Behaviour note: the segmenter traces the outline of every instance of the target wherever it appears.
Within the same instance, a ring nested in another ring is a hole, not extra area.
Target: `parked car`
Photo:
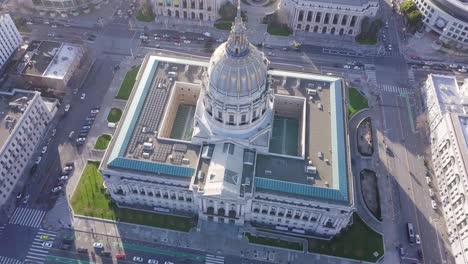
[[[45,154],[48,148],[47,146],[43,146],[41,153],[44,154]]]
[[[97,109],[93,109],[89,112],[92,114],[96,114],[99,113],[99,110]]]
[[[82,93],[80,99],[83,100],[85,99],[86,95],[86,93]]]
[[[74,135],[74,131],[72,131],[70,132],[68,137],[71,139],[73,136]]]
[[[70,166],[66,164],[64,168],[63,169],[64,172],[69,172],[73,170],[73,166]]]
[[[101,254],[102,257],[111,257],[111,253],[107,251],[102,251]]]
[[[417,234],[415,236],[416,241],[415,239],[416,243],[417,244],[419,244],[417,245],[421,244],[421,241],[420,236],[421,235]]]
[[[18,192],[16,197],[18,198],[16,199],[20,199],[22,197],[22,193],[20,192]]]
[[[119,260],[126,260],[126,255],[124,254],[118,253],[120,254],[116,254],[116,259]]]
[[[99,242],[94,242],[93,244],[93,248],[98,249],[103,249],[104,247],[103,243]]]
[[[58,180],[64,181],[68,180],[68,176],[67,175],[63,175],[57,179],[60,179]]]
[[[65,112],[68,112],[70,109],[70,104],[67,104],[64,109]]]
[[[77,251],[79,253],[83,253],[81,254],[85,253],[88,253],[88,249],[86,248],[78,248]]]
[[[58,186],[54,187],[51,191],[53,193],[55,193],[61,190],[62,190],[62,186]]]
[[[437,208],[437,202],[436,204],[435,200],[431,200],[431,205],[434,210],[438,209]]]
[[[23,200],[23,204],[27,204],[30,197],[30,196],[28,193],[24,198]]]
[[[35,163],[36,164],[38,165],[41,161],[42,157],[43,156],[40,156],[36,158]]]
[[[158,261],[154,259],[149,259],[148,262],[148,264],[158,264]]]
[[[430,197],[433,197],[434,195],[434,193],[432,189],[430,187],[429,189],[429,193]]]
[[[426,176],[426,180],[427,184],[430,184],[431,182],[431,178]]]
[[[134,256],[133,259],[134,262],[142,263],[143,262],[143,258],[138,256]]]

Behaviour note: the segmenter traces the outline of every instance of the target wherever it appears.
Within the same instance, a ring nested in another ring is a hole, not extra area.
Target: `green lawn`
[[[157,227],[187,232],[197,223],[194,219],[182,217],[145,212],[123,208],[119,208],[112,203],[103,186],[103,182],[102,177],[98,170],[99,162],[93,162],[89,161],[84,170],[79,183],[71,200],[71,205],[75,214],[93,217],[115,220],[130,223]]]
[[[290,249],[296,250],[303,251],[303,244],[301,243],[278,239],[264,237],[262,236],[255,236],[249,233],[244,233],[245,237],[246,236],[250,243],[257,244],[265,245],[275,247]]]
[[[292,31],[287,25],[283,24],[279,25],[269,24],[268,23],[267,32],[272,35],[283,36],[290,36],[292,33]]]
[[[116,97],[117,99],[128,100],[136,80],[137,75],[141,65],[140,65],[136,67],[127,72],[127,73],[124,80],[123,81],[118,93]]]
[[[355,40],[359,43],[365,45],[374,45],[377,43],[378,39],[377,35],[383,23],[382,21],[378,19],[373,21],[370,21],[370,19],[366,17],[363,21],[361,25],[361,32],[360,34],[356,36]]]
[[[140,8],[137,14],[136,18],[138,21],[145,22],[154,22],[155,20],[155,16],[153,12],[149,9],[144,8]]]
[[[108,145],[111,140],[112,136],[108,134],[102,134],[104,135],[100,135],[97,140],[94,148],[98,150],[104,150],[106,149]]]
[[[309,252],[335,256],[371,262],[374,262],[380,258],[384,253],[382,236],[374,231],[364,223],[356,212],[353,216],[353,225],[340,236],[329,241],[316,239],[309,239]],[[377,257],[373,256],[374,252],[378,253]]]
[[[227,21],[220,20],[216,21],[214,25],[215,27],[216,28],[222,30],[231,30],[232,26],[232,21]]]
[[[368,100],[355,88],[350,87],[352,88],[349,88],[349,97],[348,116],[350,117],[355,113],[360,110],[366,108],[368,108]]]
[[[111,123],[115,123],[119,122],[120,119],[122,114],[122,110],[118,108],[112,108],[108,115],[107,120],[107,121]]]

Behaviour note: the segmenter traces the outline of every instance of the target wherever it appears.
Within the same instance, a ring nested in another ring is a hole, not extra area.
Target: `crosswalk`
[[[365,69],[365,72],[367,76],[367,81],[371,84],[377,85],[377,81],[376,72],[374,69]]]
[[[379,85],[379,89],[380,89],[386,92],[401,94],[413,94],[413,91],[406,88],[392,85],[388,85],[384,84],[383,85]]]
[[[17,207],[9,221],[9,224],[13,224],[30,227],[38,228],[41,224],[44,217],[46,213],[46,211],[34,209],[19,207]]]
[[[410,84],[415,84],[415,78],[414,71],[411,67],[408,72],[408,75]]]
[[[16,259],[3,256],[0,256],[0,263],[3,264],[23,264],[23,262],[19,260]]]
[[[207,254],[205,258],[205,264],[224,264],[224,258],[223,256],[219,256],[215,255]]]
[[[37,232],[37,233],[29,250],[26,256],[25,261],[27,262],[41,264],[45,263],[47,257],[49,252],[50,248],[44,247],[43,245],[46,241],[52,243],[53,243],[55,239],[57,234],[56,232],[48,231],[41,229]],[[47,236],[47,240],[43,239],[41,239],[41,236]]]

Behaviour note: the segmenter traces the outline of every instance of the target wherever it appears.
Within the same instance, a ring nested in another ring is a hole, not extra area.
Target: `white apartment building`
[[[364,17],[375,17],[379,7],[378,1],[372,0],[357,0],[359,1],[343,0],[328,1],[318,0],[280,0],[279,9],[282,15],[286,15],[290,28],[296,31],[319,33],[325,34],[357,36],[360,33],[361,23]]]
[[[414,0],[423,17],[423,22],[426,26],[428,30],[432,30],[439,34],[442,41],[452,41],[458,44],[462,48],[468,48],[468,4],[466,1],[452,0]]]
[[[12,55],[22,42],[22,38],[9,14],[5,14],[0,16],[0,69],[2,69],[10,57]]]
[[[39,92],[14,89],[11,93],[0,93],[0,186],[0,207],[6,201],[13,190],[18,180],[29,162],[36,158],[32,156],[38,144],[42,139],[43,134],[48,124],[56,113],[56,102],[50,102],[46,101],[41,97]]]
[[[214,22],[219,16],[218,11],[221,6],[227,2],[233,2],[229,0],[151,0],[153,6],[154,12],[157,16],[171,17],[177,19],[195,20],[204,21],[210,21]]]
[[[440,209],[443,213],[446,222],[453,255],[457,264],[468,263],[468,203],[467,199],[468,185],[468,78],[463,86],[458,86],[455,76],[436,75],[431,73],[428,77],[424,90],[426,99],[431,141],[432,158],[436,180],[442,204]]]

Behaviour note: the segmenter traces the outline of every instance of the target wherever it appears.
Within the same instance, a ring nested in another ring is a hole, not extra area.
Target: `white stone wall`
[[[160,16],[171,17],[179,19],[195,20],[208,21],[215,21],[218,17],[218,10],[227,0],[161,0],[150,0],[153,6],[154,12],[156,16]]]
[[[9,58],[19,46],[23,42],[22,38],[9,14],[5,14],[0,16],[0,70],[4,65],[8,60]]]
[[[360,5],[350,5],[345,3],[341,4],[318,2],[307,0],[281,0],[279,7],[280,12],[288,17],[289,26],[295,31],[299,31],[337,35],[345,35],[354,36],[360,33],[362,19],[367,16],[372,18],[376,15],[378,8],[378,2],[374,1],[370,1]]]
[[[34,161],[36,157],[33,155],[37,147],[48,124],[53,116],[46,107],[43,100],[38,92],[33,92],[36,94],[31,101],[27,109],[24,113],[20,120],[17,121],[15,128],[1,147],[0,145],[0,206],[2,206],[13,190],[18,180],[22,174],[25,168],[30,161]]]
[[[462,21],[451,15],[439,8],[429,0],[414,0],[418,8],[423,15],[423,22],[428,28],[433,30],[440,34],[440,40],[449,40],[454,41],[459,44],[463,46],[464,48],[468,48],[468,24],[466,21],[468,21],[468,13],[465,21]]]

